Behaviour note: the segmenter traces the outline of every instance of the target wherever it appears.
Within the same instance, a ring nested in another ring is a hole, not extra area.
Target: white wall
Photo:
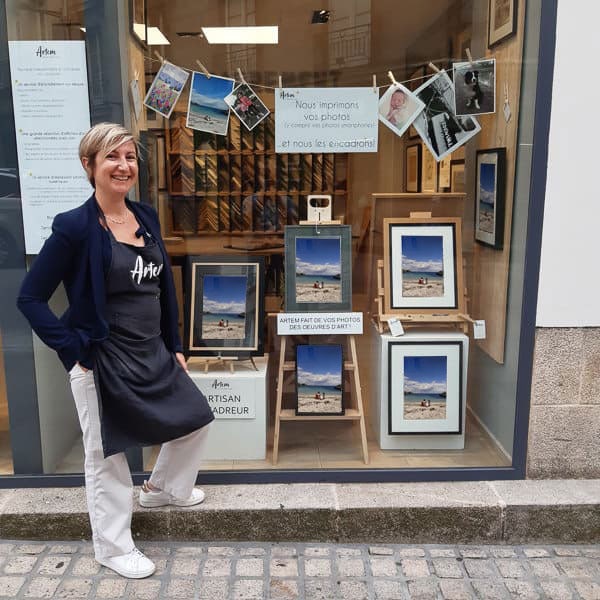
[[[600,195],[599,184],[600,174],[600,120],[597,110],[600,87],[597,71],[597,62],[600,55],[600,35],[597,28],[600,18],[600,3],[587,0],[558,0],[557,40],[553,89],[547,184],[545,205],[537,325],[543,327],[600,326]]]

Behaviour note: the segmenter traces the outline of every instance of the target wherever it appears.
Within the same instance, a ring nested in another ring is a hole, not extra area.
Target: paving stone
[[[262,577],[264,573],[264,562],[262,559],[254,558],[249,558],[245,559],[239,559],[236,563],[235,570],[236,576]]]
[[[60,582],[60,578],[56,577],[36,577],[31,582],[25,592],[24,596],[30,598],[52,598]]]
[[[266,554],[266,550],[263,548],[253,547],[249,547],[251,548],[241,548],[240,551],[240,555],[249,556],[263,556]]]
[[[306,547],[303,553],[305,556],[318,557],[329,556],[330,552],[330,548],[326,547]]]
[[[127,584],[127,592],[130,598],[134,598],[137,600],[154,600],[161,597],[160,593],[161,581],[152,579],[143,579],[145,580],[131,581]]]
[[[99,573],[102,567],[93,557],[87,556],[83,556],[78,558],[77,558],[75,563],[71,572],[73,575],[80,576],[91,576]]]
[[[166,596],[169,598],[175,598],[184,600],[188,600],[195,597],[195,580],[191,579],[172,579],[168,584],[166,591]]]
[[[14,556],[6,561],[4,565],[4,572],[7,574],[25,574],[31,572],[38,559],[38,556]]]
[[[208,549],[208,554],[212,555],[225,556],[233,556],[235,553],[235,548],[228,546],[209,546]]]
[[[398,554],[401,558],[406,557],[425,557],[425,550],[421,548],[402,548],[398,550]]]
[[[233,587],[233,600],[264,600],[263,580],[251,579],[241,579],[234,582]]]
[[[0,576],[0,597],[7,597],[11,598],[15,597],[20,589],[23,585],[25,581],[25,577],[9,576]]]
[[[493,557],[498,558],[510,558],[518,556],[516,552],[513,548],[507,547],[497,547],[495,548],[490,548],[489,552]]]
[[[544,548],[523,548],[523,552],[526,557],[533,558],[538,558],[547,557],[551,554]]]
[[[359,559],[340,558],[337,562],[338,572],[340,576],[345,577],[362,577],[365,575],[365,571],[364,564],[363,560]]]
[[[510,579],[503,582],[508,590],[511,598],[518,600],[542,600],[542,597],[531,582],[527,581],[512,580]]]
[[[42,559],[38,566],[37,572],[41,575],[63,575],[71,561],[71,557],[59,556],[51,555],[53,556],[47,556]]]
[[[398,571],[396,563],[393,559],[387,558],[371,558],[369,562],[372,574],[375,577],[392,577],[397,575]]]
[[[557,556],[564,557],[575,557],[580,555],[580,550],[575,547],[566,547],[563,546],[559,547],[555,547],[554,552]]]
[[[305,559],[304,564],[304,571],[306,577],[329,577],[331,574],[331,561],[327,559]]]
[[[296,556],[297,554],[296,549],[292,547],[286,546],[281,546],[275,545],[271,550],[271,556]]]
[[[154,563],[156,568],[155,568],[154,576],[159,576],[163,575],[166,571],[168,561],[167,557],[153,557],[151,559]]]
[[[304,586],[304,594],[305,600],[330,600],[337,597],[337,589],[329,579],[319,579],[315,578],[306,580]]]
[[[54,545],[49,548],[49,554],[74,554],[78,552],[78,547],[73,545]]]
[[[345,600],[368,600],[368,591],[366,583],[363,581],[341,581],[339,587],[339,596]]]
[[[120,598],[124,595],[128,581],[122,578],[117,579],[115,578],[103,578],[98,584],[96,590],[96,598]]]
[[[200,567],[200,559],[186,558],[176,558],[172,560],[171,569],[171,574],[175,576],[194,576],[198,574]],[[225,566],[225,563],[230,564],[230,560],[216,559],[209,559],[205,562],[204,569],[204,575],[209,576],[229,575],[230,566]]]
[[[209,578],[200,578],[199,583],[199,594],[198,598],[204,600],[227,600],[229,596],[229,583],[227,579]]]
[[[448,557],[456,557],[456,551],[451,548],[430,548],[429,551],[430,556],[434,558],[439,557],[439,558]]]
[[[381,579],[373,581],[373,588],[375,592],[375,596],[377,600],[390,600],[409,599],[408,591],[403,582],[392,580]]]
[[[202,568],[202,575],[205,577],[216,577],[229,576],[231,573],[231,560],[227,559],[218,559],[214,558],[212,559],[207,559]],[[172,571],[173,573],[173,566]]]
[[[270,596],[271,600],[296,600],[299,596],[298,584],[297,581],[289,579],[271,579],[270,584]]]
[[[277,558],[275,559],[271,559],[270,566],[270,570],[271,576],[280,577],[298,577],[298,562],[296,558]]]
[[[14,544],[5,543],[1,543],[3,544],[0,544],[0,555],[5,555],[12,554],[14,550]]]
[[[502,577],[507,578],[522,578],[526,576],[526,573],[520,561],[515,559],[496,559],[495,564]]]
[[[358,548],[339,548],[336,550],[337,556],[341,557],[358,556],[362,556],[362,550]]]
[[[426,560],[422,559],[402,559],[401,564],[402,570],[405,576],[406,577],[412,579],[427,577],[430,575],[428,565]]]
[[[463,558],[467,558],[480,559],[488,557],[488,552],[486,549],[479,547],[461,547],[459,551]]]
[[[591,559],[584,558],[563,558],[557,561],[558,564],[567,577],[572,578],[590,578],[598,576],[598,568]]]
[[[533,559],[528,561],[528,564],[533,574],[540,578],[544,578],[559,577],[560,573],[554,563],[551,559]]]
[[[573,597],[573,593],[569,585],[565,582],[554,580],[540,580],[540,585],[546,600],[571,600]]]
[[[408,587],[411,600],[437,600],[438,594],[438,584],[434,579],[428,580],[422,579],[424,580],[408,581]]]
[[[578,593],[582,600],[598,600],[600,597],[600,584],[596,582],[586,581],[581,581],[575,580],[573,583]]]
[[[432,563],[436,575],[441,578],[460,578],[464,577],[464,573],[460,566],[460,563],[455,560],[455,558],[433,558]]]
[[[59,588],[55,594],[55,597],[62,598],[89,598],[92,585],[92,581],[89,579],[82,579],[68,578],[63,580]]]
[[[439,582],[439,584],[444,600],[471,600],[473,596],[469,583],[463,580],[461,581],[456,580],[444,579]]]
[[[471,584],[475,592],[477,598],[484,600],[506,600],[509,596],[503,581],[471,580]]]
[[[199,545],[197,546],[186,546],[177,548],[174,553],[176,557],[197,557],[206,554],[205,548]],[[153,547],[154,553],[151,555],[164,555],[164,547]]]
[[[486,579],[494,577],[495,573],[492,565],[492,561],[487,559],[465,559],[463,563],[466,570],[469,576],[474,579],[480,578],[481,579]]]
[[[370,546],[368,550],[369,554],[375,556],[391,556],[394,554],[394,550],[392,548],[375,546]]]
[[[20,554],[37,555],[42,553],[46,549],[46,545],[42,544],[23,544],[17,546],[14,550],[15,554]]]

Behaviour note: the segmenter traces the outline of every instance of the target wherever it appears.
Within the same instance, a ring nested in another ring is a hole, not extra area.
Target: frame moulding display
[[[422,149],[422,143],[415,143],[406,146],[405,153],[405,186],[406,192],[413,193],[417,193],[421,192],[421,175],[422,167],[421,163]]]

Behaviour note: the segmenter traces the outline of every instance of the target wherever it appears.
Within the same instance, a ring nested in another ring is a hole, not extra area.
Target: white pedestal
[[[453,450],[464,449],[465,439],[465,426],[467,374],[469,339],[466,335],[458,332],[441,332],[437,333],[421,332],[410,332],[402,336],[394,337],[389,334],[380,334],[376,332],[378,368],[373,369],[373,375],[376,381],[372,381],[372,389],[377,391],[376,397],[372,396],[370,413],[372,420],[372,426],[377,437],[381,449],[410,450]],[[424,434],[412,435],[408,434],[396,435],[389,435],[388,422],[389,415],[388,406],[389,399],[388,394],[389,377],[388,372],[388,346],[391,341],[398,342],[446,342],[450,341],[462,343],[463,370],[462,377],[462,389],[461,434]]]
[[[258,371],[254,371],[250,361],[235,362],[235,373],[230,372],[229,368],[210,368],[208,372],[198,366],[190,365],[190,376],[200,390],[205,394],[215,414],[215,419],[210,426],[207,444],[203,454],[204,460],[264,460],[266,456],[267,415],[266,386],[268,355],[254,358]]]

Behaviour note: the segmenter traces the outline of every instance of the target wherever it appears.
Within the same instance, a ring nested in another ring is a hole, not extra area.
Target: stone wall
[[[531,402],[527,474],[528,478],[600,478],[600,327],[588,328],[537,328]]]

